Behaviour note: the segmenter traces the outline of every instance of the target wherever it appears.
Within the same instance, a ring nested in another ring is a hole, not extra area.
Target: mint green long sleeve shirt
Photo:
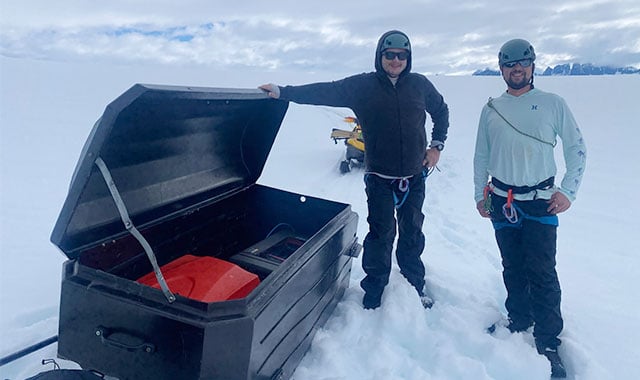
[[[524,200],[537,199],[549,199],[555,191],[560,191],[573,202],[576,197],[586,165],[586,146],[578,126],[564,99],[557,95],[534,88],[526,93],[516,97],[506,92],[492,101],[493,106],[503,115],[504,119],[488,105],[484,106],[479,120],[474,159],[474,196],[476,203],[483,198],[483,192],[489,178],[493,177],[507,184],[515,186],[533,186],[558,173],[554,155],[554,146],[559,136],[561,142],[566,169],[559,187],[515,196],[516,199]],[[521,132],[516,131],[510,123]],[[501,196],[499,189],[495,190]]]

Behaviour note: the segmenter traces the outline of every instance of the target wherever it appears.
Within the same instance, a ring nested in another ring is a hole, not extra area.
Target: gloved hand
[[[278,99],[280,96],[280,90],[278,86],[274,84],[264,84],[258,87],[258,88],[268,93],[268,96],[273,97],[271,98]]]

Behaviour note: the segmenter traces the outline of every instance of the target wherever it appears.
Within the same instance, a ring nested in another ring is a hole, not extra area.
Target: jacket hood
[[[384,33],[380,38],[377,44],[375,55],[375,60],[374,64],[376,72],[385,73],[381,63],[382,56],[382,52],[384,49],[382,45],[386,37],[392,34],[400,34],[404,36],[409,40],[408,36],[404,33],[400,31],[396,30],[391,30]],[[407,65],[404,71],[400,75],[402,76],[411,71],[412,54],[410,54],[407,60]]]

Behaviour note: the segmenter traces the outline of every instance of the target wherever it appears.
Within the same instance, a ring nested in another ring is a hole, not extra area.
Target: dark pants
[[[366,276],[361,282],[361,286],[366,293],[376,297],[380,296],[388,282],[391,269],[391,257],[396,231],[396,223],[398,227],[398,241],[396,251],[396,256],[401,272],[418,291],[422,292],[425,282],[425,269],[420,257],[425,247],[425,237],[422,231],[422,226],[424,219],[422,208],[425,198],[425,178],[419,174],[409,179],[409,187],[406,193],[401,192],[398,187],[398,180],[384,179],[368,173],[365,177],[368,210],[368,217],[369,231],[363,242],[363,266]],[[396,203],[402,203],[396,209]]]
[[[558,336],[564,327],[560,309],[561,291],[555,265],[557,230],[557,225],[549,224],[539,221],[550,215],[546,212],[547,204],[545,200],[522,201],[514,201],[519,211],[518,223],[509,225],[502,213],[502,209],[505,199],[492,194],[493,205],[492,220],[497,227],[495,234],[502,258],[504,284],[508,293],[505,305],[512,324],[517,328],[525,328],[534,323],[534,335],[538,350],[542,351],[545,347],[556,348],[560,343]]]

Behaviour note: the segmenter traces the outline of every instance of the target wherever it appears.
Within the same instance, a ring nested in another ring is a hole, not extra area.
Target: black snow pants
[[[421,295],[425,282],[425,267],[420,258],[425,246],[425,237],[422,231],[422,227],[425,216],[421,210],[425,199],[425,178],[424,174],[418,174],[408,179],[408,184],[401,185],[398,179],[385,179],[373,174],[366,174],[365,179],[368,209],[368,217],[369,231],[363,242],[363,266],[366,276],[361,282],[361,286],[366,293],[376,297],[380,296],[388,282],[391,269],[393,244],[396,236],[396,223],[398,227],[398,240],[396,250],[396,258],[402,274]],[[405,192],[401,191],[404,186],[409,186]]]
[[[561,290],[556,270],[557,217],[546,212],[548,205],[545,200],[513,201],[518,215],[518,220],[514,223],[508,222],[501,210],[507,199],[492,194],[492,221],[494,225],[496,239],[502,256],[503,278],[507,293],[505,305],[512,324],[519,329],[534,325],[534,335],[538,351],[542,352],[546,348],[556,348],[560,343],[558,336],[564,327],[560,309],[561,297]]]

